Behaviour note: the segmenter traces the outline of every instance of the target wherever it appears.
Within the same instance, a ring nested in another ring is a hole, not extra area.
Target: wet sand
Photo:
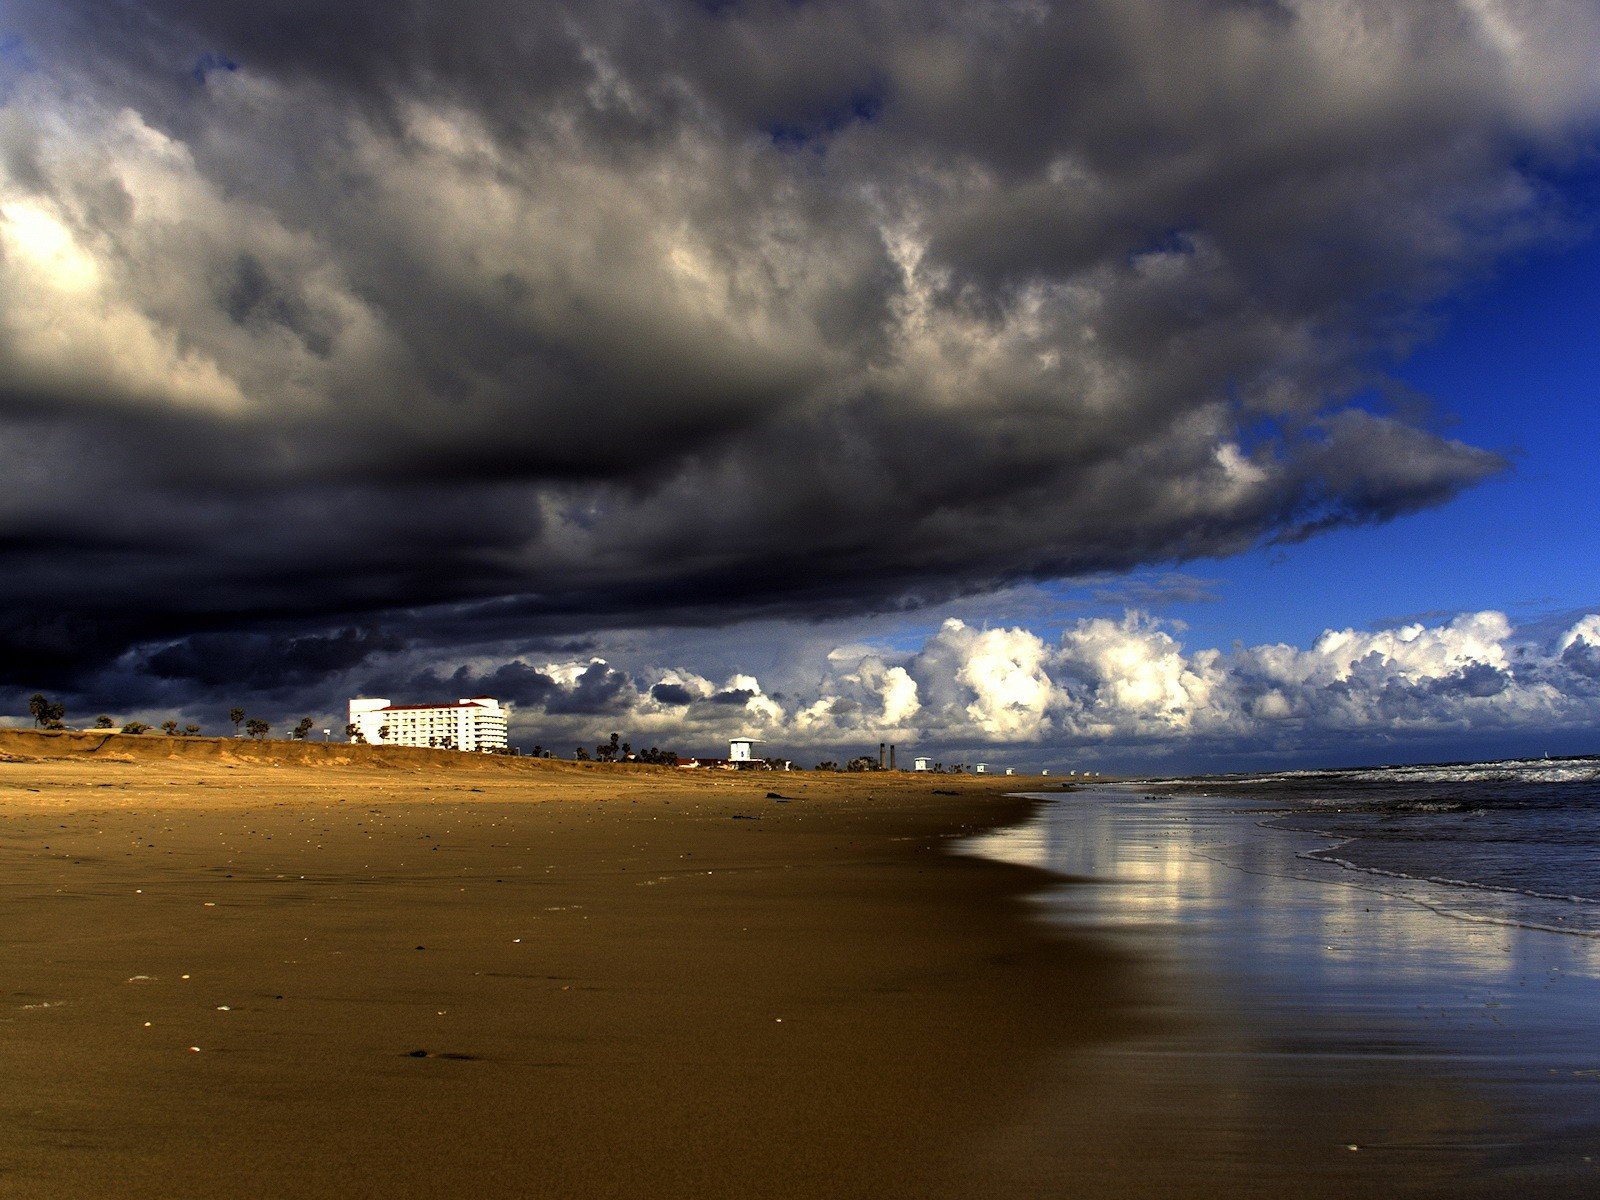
[[[750,777],[347,752],[337,747],[112,741],[64,759],[39,759],[36,740],[0,734],[0,849],[0,1195],[26,1197],[872,1196],[877,1197],[1461,1195],[1482,1157],[1450,1149],[1387,1159],[1345,1152],[1346,1129],[1425,1121],[1450,1130],[1483,1119],[1482,1098],[1453,1081],[1373,1063],[1329,1088],[1317,1068],[1286,1061],[1277,1076],[1192,1069],[1138,1054],[1153,1039],[1243,1038],[1248,1029],[1200,995],[1190,999],[1113,931],[1052,928],[1027,898],[1061,882],[1035,869],[949,853],[953,839],[1017,824],[1035,805],[1003,793],[1028,781],[797,774]]]

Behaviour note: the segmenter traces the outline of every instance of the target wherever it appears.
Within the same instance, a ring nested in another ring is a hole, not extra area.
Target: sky
[[[414,702],[490,693],[514,704],[513,741],[567,752],[610,735],[702,754],[743,733],[802,763],[896,744],[950,762],[1165,772],[1600,751],[1600,608],[1594,526],[1600,179],[1600,12],[1590,0],[1024,0],[998,4],[578,0],[561,6],[71,0],[0,3],[0,703],[20,716],[34,690],[62,698],[73,722],[98,715],[225,727],[226,709],[341,729],[349,695]]]

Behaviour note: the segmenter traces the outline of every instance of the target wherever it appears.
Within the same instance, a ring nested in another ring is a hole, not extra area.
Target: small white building
[[[427,748],[437,747],[476,752],[503,751],[507,746],[507,712],[495,698],[481,697],[461,698],[454,704],[426,705],[394,705],[388,699],[360,697],[349,701],[349,720],[361,738],[372,745],[397,745]]]
[[[915,757],[913,769],[916,772],[927,772],[932,770],[932,762],[931,757]]]
[[[974,770],[975,774],[985,774],[988,770],[988,764],[980,762],[975,765]]]
[[[793,764],[788,760],[756,758],[752,748],[758,743],[758,739],[741,737],[730,739],[728,758],[698,757],[681,758],[677,764],[680,768],[693,769],[758,770],[771,769],[789,771]]]
[[[1014,768],[1005,768],[1004,775],[1009,776],[1014,776],[1015,772]]]

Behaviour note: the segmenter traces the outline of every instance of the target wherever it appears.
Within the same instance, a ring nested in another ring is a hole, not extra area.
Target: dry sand
[[[545,763],[331,746],[0,732],[0,1195],[8,1197],[824,1197],[1170,1196],[1173,1164],[1243,1195],[1371,1194],[1382,1169],[1332,1160],[1306,1176],[1300,1143],[1280,1136],[1292,1087],[1260,1130],[1213,1145],[1203,1125],[1208,1080],[1187,1079],[1177,1091],[1088,1073],[1075,1053],[1183,1017],[1178,998],[1140,995],[1136,963],[1090,939],[1048,933],[1021,898],[1044,881],[1031,870],[947,854],[950,837],[1022,819],[1030,803],[1004,795],[1029,780],[719,774]],[[1151,1174],[1144,1162],[1156,1141],[1166,1170]]]
[[[0,762],[0,1194],[35,1196],[971,1195],[969,1140],[1001,1114],[1046,1041],[1116,1023],[1114,964],[1088,952],[1066,956],[1016,913],[1024,873],[942,854],[949,835],[1022,815],[1002,783],[709,774],[463,759],[451,755],[123,737],[56,739],[50,750],[103,748],[67,759]],[[0,754],[37,758],[43,739],[0,734]],[[1042,991],[1066,1002],[1041,1011]]]

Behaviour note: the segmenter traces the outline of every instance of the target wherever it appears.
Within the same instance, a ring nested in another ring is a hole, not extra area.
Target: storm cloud
[[[393,648],[774,616],[803,618],[921,606],[1008,583],[1182,562],[1438,505],[1506,465],[1499,453],[1449,439],[1388,383],[1384,369],[1427,332],[1430,302],[1516,246],[1560,232],[1567,216],[1541,179],[1594,132],[1600,18],[1584,0],[1064,0],[1055,4],[590,2],[423,5],[23,0],[0,17],[0,672],[0,682],[157,696],[324,669],[334,675]],[[474,684],[581,717],[633,706],[638,686],[587,663],[571,679],[540,664]],[[761,707],[759,687],[679,679],[650,702],[681,714]],[[1493,702],[1507,690],[1473,666],[1454,688],[1463,702]]]

